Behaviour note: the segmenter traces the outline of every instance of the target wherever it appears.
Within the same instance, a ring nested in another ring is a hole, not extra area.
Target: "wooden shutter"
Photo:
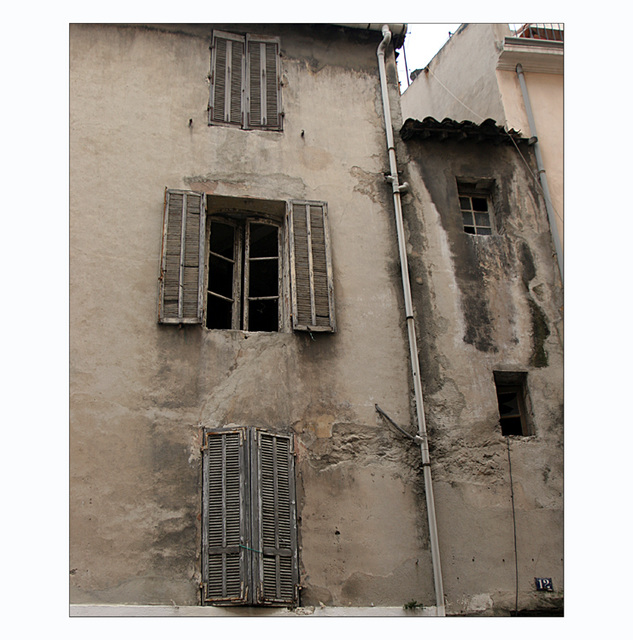
[[[187,191],[166,189],[165,200],[159,296],[159,323],[202,323],[203,310],[205,218],[204,194]]]
[[[206,602],[220,604],[245,604],[248,598],[249,560],[246,542],[249,538],[248,503],[250,498],[248,494],[248,478],[247,449],[244,429],[224,432],[206,432],[203,465],[203,565],[204,597]]]
[[[332,267],[327,216],[327,206],[325,202],[305,201],[291,201],[288,219],[290,245],[291,271],[292,319],[294,330],[336,332],[334,308]]]
[[[259,508],[254,514],[254,543],[261,553],[256,554],[257,568],[257,601],[261,604],[291,604],[296,602],[298,579],[296,505],[294,478],[294,461],[290,437],[270,434],[262,431],[254,431],[253,438],[258,445],[252,448],[255,454],[253,459],[255,486],[259,493],[258,500]]]
[[[282,123],[281,119],[279,57],[279,41],[275,38],[266,38],[262,36],[247,36],[247,63],[248,72],[247,76],[248,96],[248,127],[279,130]]]
[[[223,32],[214,32],[213,39],[211,62],[211,81],[209,105],[209,122],[219,122],[239,125],[243,125],[243,95],[245,60],[244,55],[245,41],[243,37]]]

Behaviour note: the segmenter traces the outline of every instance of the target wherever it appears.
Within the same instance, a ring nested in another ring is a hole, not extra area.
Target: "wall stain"
[[[548,366],[548,355],[545,349],[545,342],[551,333],[547,323],[546,317],[544,313],[532,298],[528,299],[532,322],[532,330],[533,344],[532,355],[530,359],[530,364],[535,367],[540,368]]]

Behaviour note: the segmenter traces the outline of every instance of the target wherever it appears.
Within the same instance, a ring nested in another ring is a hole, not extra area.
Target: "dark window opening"
[[[281,271],[279,262],[281,237],[280,225],[269,221],[257,221],[241,216],[240,219],[211,219],[209,225],[209,249],[207,295],[207,315],[206,326],[210,329],[241,329],[247,331],[279,331],[281,321],[280,302]]]
[[[529,413],[529,398],[527,393],[526,376],[525,372],[494,372],[499,414],[499,422],[501,426],[502,435],[507,436],[513,435],[524,436],[533,435]]]

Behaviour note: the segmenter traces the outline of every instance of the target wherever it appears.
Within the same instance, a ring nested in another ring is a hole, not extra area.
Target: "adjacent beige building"
[[[464,145],[402,123],[394,50],[402,46],[406,25],[178,24],[72,24],[70,30],[70,598],[72,615],[226,615],[229,604],[234,615],[506,615],[519,612],[563,612],[562,488],[562,289],[555,265],[544,202],[523,162],[494,136]],[[424,463],[418,438],[412,361],[419,359],[431,463]],[[400,231],[409,262],[410,287],[404,287],[398,245]],[[533,171],[536,161],[524,135],[514,138]],[[395,139],[388,150],[383,109],[388,105]],[[412,356],[407,329],[413,318],[420,346]],[[394,203],[401,191],[404,226],[394,219]],[[436,483],[435,504],[428,501],[429,469]],[[488,226],[480,217],[483,199],[488,203]],[[392,175],[390,157],[397,157],[400,177]],[[384,51],[384,82],[376,54]]]

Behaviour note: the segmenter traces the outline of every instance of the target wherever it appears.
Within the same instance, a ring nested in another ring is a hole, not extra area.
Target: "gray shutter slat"
[[[243,430],[226,432],[209,432],[205,434],[206,442],[204,453],[203,482],[203,580],[205,584],[205,600],[212,603],[243,604],[247,599],[248,569],[245,549],[243,543],[247,538],[248,519],[247,500],[248,483],[247,478],[246,449]]]
[[[248,95],[248,128],[256,128],[277,130],[281,129],[281,112],[279,49],[279,41],[275,38],[269,38],[248,35],[247,39]]]
[[[244,44],[241,42],[232,41],[231,69],[230,72],[230,114],[229,121],[233,124],[242,124],[242,106],[243,94],[242,90],[243,76],[243,70]]]
[[[215,32],[213,36],[211,71],[211,81],[209,105],[209,121],[241,125],[243,121],[243,88],[245,57],[245,41],[244,37],[222,32]]]
[[[266,60],[265,64],[266,72],[266,125],[270,128],[278,128],[280,124],[279,93],[278,62],[278,45],[275,43],[266,43]]]
[[[159,297],[159,323],[198,323],[202,322],[203,295],[205,219],[204,195],[200,193],[166,189],[165,202]]]
[[[322,331],[336,332],[334,308],[332,267],[327,219],[327,206],[325,202],[303,201],[292,201],[290,205],[289,222],[291,269],[291,285],[293,330]]]
[[[261,74],[261,59],[260,52],[261,50],[259,42],[249,41],[248,47],[249,87],[249,120],[248,118],[249,127],[258,128],[262,126]]]
[[[260,580],[260,602],[264,604],[280,603],[291,604],[296,600],[298,577],[296,515],[296,503],[294,487],[294,460],[291,448],[291,441],[288,436],[274,435],[258,431],[258,479],[260,512],[259,517],[259,538],[258,543],[262,552],[258,557],[260,564],[259,574]]]
[[[210,107],[210,119],[213,121],[224,122],[225,118],[226,75],[227,55],[227,46],[228,42],[225,38],[215,37],[214,41],[212,69],[212,77]]]

